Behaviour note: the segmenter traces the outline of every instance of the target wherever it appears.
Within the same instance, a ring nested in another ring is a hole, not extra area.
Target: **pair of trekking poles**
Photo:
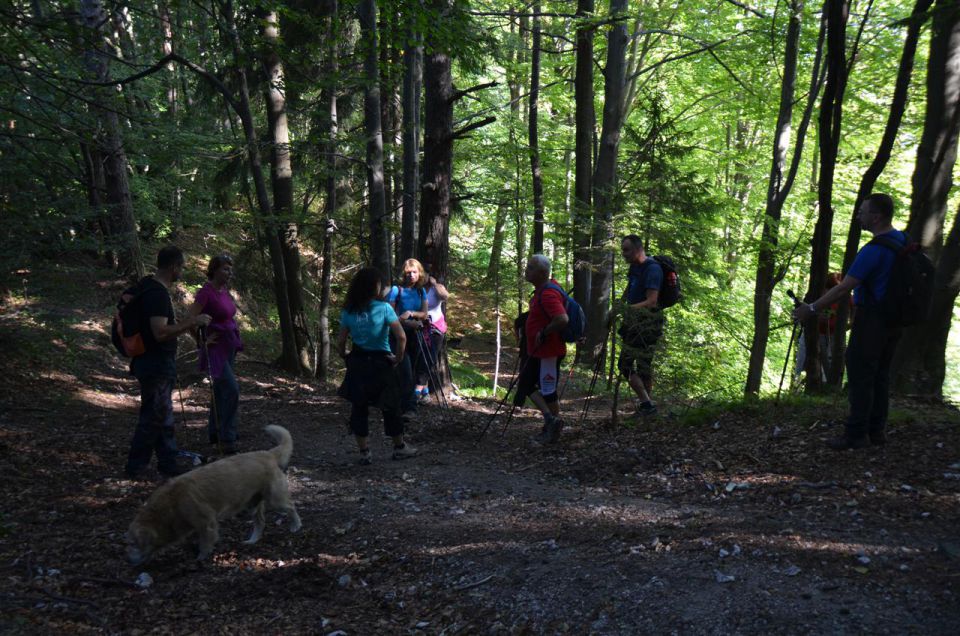
[[[496,408],[479,434],[476,444],[480,443],[505,404],[511,393],[517,385],[528,365],[533,358],[532,353],[523,360],[523,356],[518,356],[514,368],[514,376],[504,396],[498,403]],[[605,346],[596,358],[588,391],[578,422],[578,426],[582,426],[588,413],[598,379],[606,359],[606,351]],[[576,356],[564,383],[559,392],[559,398],[561,398],[572,375],[576,362]],[[517,405],[513,404],[502,430],[501,435],[505,432],[513,418]],[[614,321],[610,321],[603,342],[605,343],[610,334]]]
[[[419,356],[418,360],[422,360],[428,374],[429,382],[434,385],[435,390],[434,394],[438,403],[444,410],[448,410],[449,406],[443,388],[443,384],[435,364],[439,361],[439,351],[432,351],[433,347],[429,337],[423,333],[424,329],[415,329],[419,352]],[[428,348],[432,352],[432,356],[427,355]],[[431,356],[435,362],[431,364]],[[415,372],[415,365],[412,371]]]

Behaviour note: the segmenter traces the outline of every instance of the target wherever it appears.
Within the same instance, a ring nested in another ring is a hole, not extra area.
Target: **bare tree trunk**
[[[330,352],[330,334],[329,315],[331,295],[333,244],[336,229],[335,218],[338,206],[337,195],[337,156],[338,114],[337,105],[338,51],[336,43],[337,39],[339,19],[337,0],[331,0],[330,15],[327,34],[327,62],[329,82],[326,88],[327,138],[325,146],[326,179],[325,186],[325,229],[322,246],[321,288],[319,314],[319,358],[316,370],[318,378],[325,381],[329,376]]]
[[[588,229],[591,217],[593,154],[593,142],[595,134],[595,120],[593,74],[593,27],[585,24],[579,24],[576,33],[577,50],[576,57],[576,73],[574,85],[575,99],[575,199],[572,219],[574,251],[574,298],[583,307],[588,307],[591,294],[590,233]],[[578,0],[577,15],[580,20],[585,20],[594,13],[594,0]]]
[[[888,163],[908,101],[908,92],[912,75],[916,50],[922,27],[927,18],[927,12],[934,0],[917,0],[911,15],[901,57],[892,101],[884,132],[875,158],[864,174],[860,184],[851,217],[843,261],[842,270],[844,274],[848,271],[858,252],[861,235],[861,227],[856,214],[862,203],[872,192],[873,187]],[[828,385],[840,389],[843,379],[845,343],[849,314],[849,303],[841,302],[838,306],[835,329],[831,346],[831,357],[832,363],[828,372]]]
[[[383,141],[381,121],[380,86],[378,56],[377,13],[376,0],[361,0],[357,9],[364,41],[365,105],[365,127],[367,138],[367,165],[371,254],[372,264],[380,270],[385,285],[391,279],[391,252],[388,242],[386,199],[384,186]]]
[[[957,152],[957,112],[960,108],[960,8],[953,0],[938,0],[933,17],[933,27],[927,71],[927,105],[923,132],[917,154],[917,161],[912,180],[912,191],[910,218],[906,229],[909,234],[922,245],[933,260],[937,260],[942,242],[947,197],[952,186],[952,174]]]
[[[450,57],[445,52],[435,51],[425,56],[424,71],[425,113],[423,182],[422,204],[417,254],[432,253],[432,273],[439,280],[446,280],[448,259],[449,220],[451,201],[451,186],[453,151],[453,111],[454,91],[452,82]]]
[[[416,32],[414,16],[407,19],[410,25],[409,42],[404,54],[404,71],[402,104],[403,132],[403,186],[400,253],[402,261],[413,257],[416,243],[416,225],[418,208],[419,178],[420,127],[423,49],[420,44],[421,36]]]
[[[611,0],[610,15],[613,22],[608,36],[607,57],[605,77],[603,118],[599,152],[597,158],[593,181],[592,274],[590,300],[587,319],[587,344],[585,361],[591,361],[605,345],[609,317],[612,282],[611,259],[610,261],[614,211],[620,204],[617,194],[619,142],[623,123],[622,103],[626,68],[627,27],[623,18],[628,6],[627,0]]]
[[[819,118],[820,173],[818,194],[819,212],[812,241],[812,254],[809,286],[805,298],[809,303],[823,293],[828,272],[833,217],[832,198],[835,166],[841,131],[842,105],[847,77],[846,48],[846,28],[849,10],[849,0],[828,0],[825,4],[827,19],[827,77]],[[818,392],[822,386],[819,344],[818,317],[814,315],[803,324],[806,349],[806,391]]]
[[[544,209],[542,173],[538,137],[538,106],[540,86],[541,32],[540,6],[539,2],[535,2],[533,6],[534,15],[532,32],[531,81],[529,100],[528,138],[531,168],[534,211],[534,222],[532,242],[532,252],[543,254],[544,236]]]
[[[297,353],[302,373],[310,374],[312,363],[312,345],[303,297],[299,244],[299,227],[294,214],[294,188],[288,124],[284,87],[284,69],[277,50],[279,43],[278,13],[272,12],[265,17],[263,33],[265,41],[263,64],[267,82],[265,93],[268,126],[271,140],[271,178],[273,194],[273,210],[285,269],[287,293],[294,330]]]
[[[942,395],[943,361],[949,329],[956,282],[949,277],[956,273],[957,228],[955,224],[946,247],[942,244],[947,197],[952,186],[952,174],[956,160],[958,136],[960,129],[960,7],[957,3],[938,0],[934,14],[927,78],[927,108],[913,181],[910,219],[906,230],[912,238],[919,241],[937,264],[934,299],[930,317],[925,323],[906,330],[893,365],[893,386],[903,392],[937,396]],[[951,255],[941,263],[948,251]]]
[[[276,219],[273,211],[263,170],[258,137],[251,109],[247,73],[236,27],[232,0],[228,0],[224,6],[227,29],[233,45],[233,55],[239,82],[239,94],[236,102],[237,110],[244,132],[250,171],[254,184],[258,209],[263,223],[272,267],[282,342],[280,365],[282,369],[294,373],[300,373],[300,361],[297,352],[294,324],[289,302],[285,268]]]
[[[508,214],[510,206],[511,189],[507,183],[506,187],[501,194],[501,199],[497,207],[493,239],[491,248],[491,252],[486,275],[487,280],[491,282],[499,280],[499,272],[501,264],[504,241],[504,227]],[[498,283],[497,293],[499,294],[499,281]]]
[[[128,167],[115,100],[111,98],[111,88],[98,88],[95,97],[103,132],[98,142],[98,154],[102,157],[109,235],[108,239],[109,251],[115,254],[115,266],[120,273],[134,273],[139,277],[143,276],[144,270],[136,229],[136,224],[128,179]],[[98,83],[111,80],[108,61],[110,53],[103,44],[103,26],[107,20],[107,13],[101,0],[81,0],[80,14],[91,44],[85,53],[85,63],[89,73]]]
[[[769,178],[765,212],[758,259],[753,308],[754,328],[745,393],[752,396],[758,393],[762,382],[762,375],[769,335],[770,306],[773,290],[783,274],[777,272],[776,256],[779,239],[779,227],[783,206],[792,188],[802,152],[806,129],[819,83],[820,47],[818,49],[811,82],[811,96],[795,146],[793,160],[790,172],[786,173],[788,148],[790,141],[803,6],[802,0],[792,0],[790,7],[790,13],[785,50],[779,110],[774,137],[773,158]]]

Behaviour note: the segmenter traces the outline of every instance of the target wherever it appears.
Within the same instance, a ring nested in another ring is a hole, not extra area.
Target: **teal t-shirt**
[[[394,310],[388,303],[374,300],[365,311],[354,313],[350,313],[345,310],[341,311],[340,325],[348,330],[354,345],[368,351],[378,351],[391,352],[389,341],[390,324],[399,320]]]

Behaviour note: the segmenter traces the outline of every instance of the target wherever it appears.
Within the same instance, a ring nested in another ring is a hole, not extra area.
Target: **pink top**
[[[211,282],[207,282],[196,294],[195,301],[201,306],[201,312],[211,316],[211,322],[206,331],[208,335],[217,334],[217,341],[207,346],[207,351],[201,350],[200,361],[200,370],[206,370],[208,353],[211,375],[215,378],[220,378],[224,365],[231,359],[234,353],[243,349],[238,326],[234,318],[236,314],[237,309],[232,297],[227,289],[219,290],[215,288]]]

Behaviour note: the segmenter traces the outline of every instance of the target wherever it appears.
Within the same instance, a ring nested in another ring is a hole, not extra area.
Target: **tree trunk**
[[[591,216],[593,143],[595,132],[595,120],[593,74],[593,27],[586,24],[579,24],[576,33],[577,50],[576,57],[576,72],[574,85],[575,99],[575,199],[572,218],[574,250],[574,298],[583,307],[588,307],[591,295],[590,234],[588,229]],[[578,0],[577,15],[580,20],[585,20],[594,13],[594,0]]]
[[[956,249],[956,245],[944,247],[942,241],[947,197],[952,186],[952,173],[956,159],[958,134],[960,130],[960,7],[957,3],[938,0],[933,17],[927,80],[927,110],[912,183],[911,213],[907,231],[913,239],[919,241],[937,264],[936,292],[930,318],[926,323],[906,330],[894,361],[892,386],[903,392],[938,396],[942,394],[943,371],[942,364],[952,310],[945,305],[947,300],[956,296],[950,287],[956,283],[945,277],[957,269],[953,253],[946,263],[940,263],[942,249]],[[955,240],[956,225],[951,232],[951,240]]]
[[[384,284],[388,284],[392,276],[391,267],[391,255],[388,242],[386,202],[384,184],[383,149],[383,139],[382,135],[378,54],[377,9],[375,0],[361,0],[357,9],[363,35],[365,87],[364,114],[365,128],[367,139],[366,149],[371,255],[371,264],[380,271]]]
[[[273,207],[286,277],[287,293],[294,330],[297,355],[302,373],[310,374],[312,363],[312,345],[303,297],[299,243],[299,227],[294,215],[294,188],[288,124],[284,88],[284,69],[277,50],[279,43],[278,13],[272,12],[265,17],[263,32],[265,42],[263,64],[266,80],[265,95],[268,125],[271,142],[271,179],[273,194]]]
[[[273,211],[263,170],[258,135],[251,110],[246,68],[235,23],[233,3],[228,0],[224,7],[228,32],[232,41],[234,61],[239,82],[239,94],[236,102],[237,110],[244,132],[250,172],[254,183],[258,210],[263,224],[271,261],[282,343],[280,365],[286,372],[299,373],[301,369],[297,351],[294,325],[288,295],[288,288],[279,231]]]
[[[497,283],[497,292],[499,295],[499,273],[501,264],[504,241],[504,226],[509,212],[511,191],[508,183],[501,195],[501,199],[498,204],[497,208],[493,238],[486,276],[487,281]]]
[[[960,8],[954,0],[938,0],[933,20],[927,71],[927,105],[923,131],[917,154],[917,161],[912,180],[911,212],[906,231],[923,246],[933,260],[937,260],[942,242],[947,197],[952,186],[952,173],[957,151],[957,112],[960,107]]]
[[[541,32],[540,6],[539,2],[535,2],[533,6],[534,15],[532,32],[531,83],[529,98],[528,138],[531,168],[534,211],[534,223],[532,241],[532,251],[539,254],[543,254],[544,242],[544,209],[542,173],[538,139],[538,107],[540,84]]]
[[[608,36],[607,61],[605,72],[603,117],[600,144],[593,181],[592,265],[591,295],[587,319],[587,346],[583,360],[591,362],[605,344],[610,308],[612,277],[610,254],[613,235],[614,208],[621,204],[617,195],[617,176],[619,143],[623,122],[622,104],[625,81],[627,36],[627,29],[623,18],[628,4],[627,0],[611,0],[610,15],[613,22]]]
[[[413,257],[416,243],[416,227],[418,207],[419,175],[420,129],[423,48],[420,44],[420,35],[416,32],[414,16],[408,20],[410,25],[409,42],[404,53],[404,71],[402,105],[403,133],[403,186],[400,252],[401,261]]]
[[[424,101],[425,109],[423,179],[422,202],[417,253],[423,255],[430,252],[432,273],[440,281],[446,280],[448,261],[449,220],[451,201],[451,186],[453,151],[453,140],[452,136],[454,91],[452,83],[450,56],[443,52],[435,51],[425,56],[424,71]]]
[[[829,0],[825,3],[827,19],[827,77],[819,117],[820,174],[818,193],[819,213],[812,241],[812,255],[809,286],[805,298],[808,303],[822,295],[828,272],[833,217],[832,198],[835,166],[841,131],[842,105],[846,83],[847,73],[845,37],[849,8],[849,0]],[[819,344],[818,317],[814,315],[804,323],[804,334],[806,349],[806,392],[819,392],[822,386]]]
[[[325,229],[322,246],[321,288],[319,312],[319,358],[316,370],[318,378],[324,381],[329,377],[330,351],[330,337],[329,314],[331,295],[333,244],[336,228],[334,220],[338,208],[337,193],[337,157],[338,113],[337,106],[338,50],[336,45],[339,21],[337,0],[331,0],[330,15],[327,34],[328,77],[330,78],[325,91],[325,103],[328,116],[325,152],[326,175],[325,186]]]
[[[774,287],[777,282],[776,262],[779,228],[783,205],[793,182],[785,183],[785,175],[787,152],[790,141],[803,3],[795,0],[791,4],[784,58],[779,110],[774,137],[773,159],[769,178],[765,213],[757,267],[753,309],[754,323],[745,393],[749,395],[757,395],[761,386],[763,369],[768,341],[771,298]],[[798,140],[798,148],[802,147]]]
[[[145,274],[138,240],[132,200],[128,179],[128,167],[116,105],[117,100],[112,99],[111,88],[96,88],[95,100],[103,132],[97,140],[98,152],[102,159],[108,226],[108,253],[112,254],[117,271],[124,274],[135,273],[139,278]],[[109,52],[103,44],[103,26],[108,18],[102,0],[82,0],[80,4],[80,14],[89,36],[90,46],[84,55],[88,73],[99,82],[110,81]]]
[[[862,203],[872,192],[873,187],[887,165],[906,109],[916,50],[923,23],[927,20],[927,12],[934,0],[917,0],[911,15],[901,57],[890,111],[876,156],[862,178],[852,212],[841,271],[846,274],[856,257],[861,237],[861,227],[856,214]],[[831,346],[831,365],[828,371],[828,382],[830,386],[839,389],[843,379],[845,343],[849,314],[849,303],[841,302],[838,306],[835,329]]]

